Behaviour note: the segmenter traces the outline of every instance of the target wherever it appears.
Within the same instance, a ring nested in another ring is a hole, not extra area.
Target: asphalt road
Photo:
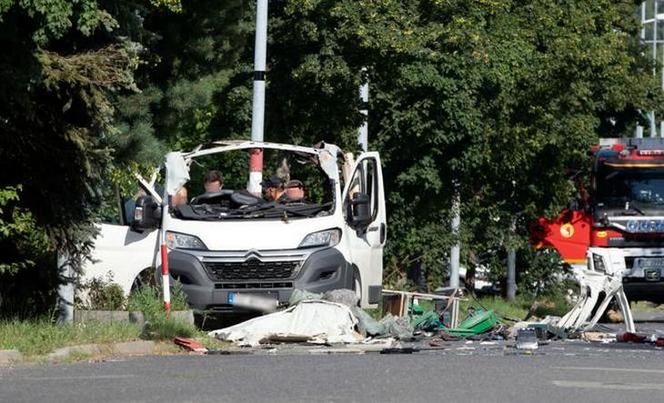
[[[376,353],[323,355],[304,354],[304,350],[253,355],[181,356],[144,357],[102,362],[87,362],[63,365],[34,365],[0,369],[0,402],[39,401],[61,401],[74,402],[113,401],[272,402],[317,401],[329,402],[420,401],[472,402],[476,401],[521,402],[664,402],[664,350],[634,345],[590,345],[586,343],[557,342],[541,347],[535,354],[523,354],[504,344],[450,343],[441,351],[424,351],[408,355],[381,355]]]

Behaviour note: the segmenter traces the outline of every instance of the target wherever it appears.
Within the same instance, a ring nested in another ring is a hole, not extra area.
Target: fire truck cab
[[[664,138],[638,138],[616,139],[600,139],[600,144],[591,149],[592,167],[588,192],[581,187],[579,192],[586,195],[577,209],[566,209],[557,217],[551,220],[543,218],[539,220],[533,233],[533,239],[539,247],[555,247],[566,262],[577,268],[586,268],[588,258],[593,259],[594,268],[601,270],[606,264],[599,255],[587,253],[589,247],[599,247],[619,250],[624,257],[623,284],[629,300],[647,300],[655,302],[664,302]]]

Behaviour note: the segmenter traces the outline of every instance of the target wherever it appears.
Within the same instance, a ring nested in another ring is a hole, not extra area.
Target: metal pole
[[[657,39],[658,21],[657,17],[658,11],[658,1],[653,1],[653,25],[652,50],[652,55],[654,67],[653,68],[653,75],[656,76],[656,71],[657,51]],[[651,110],[650,115],[650,137],[657,137],[657,133],[655,116],[655,112]]]
[[[365,79],[367,70],[366,66],[361,69],[361,78],[365,81],[361,84],[359,93],[361,101],[361,105],[360,112],[364,116],[364,120],[358,131],[358,142],[362,150],[366,152],[368,149],[368,107],[369,87],[368,78]]]
[[[168,213],[169,203],[169,195],[166,186],[164,189],[162,201],[161,221],[160,238],[161,236],[160,252],[162,279],[163,307],[166,313],[166,318],[170,317],[171,304],[170,287],[170,279],[167,240],[166,238],[167,230],[165,223],[165,217]],[[165,178],[169,172],[165,172]]]
[[[645,32],[645,20],[646,15],[645,2],[642,2],[641,5],[640,16],[641,14],[641,29],[640,36],[643,44],[645,42],[646,37]],[[635,131],[635,137],[638,138],[642,138],[643,136],[643,126],[642,126],[637,123]]]
[[[59,254],[58,253],[57,266],[60,282],[58,289],[58,295],[57,302],[58,316],[57,323],[62,324],[70,323],[73,321],[74,311],[74,297],[75,293],[74,280],[74,274],[68,254],[64,252]]]
[[[516,279],[515,281],[516,274],[516,270],[515,266],[516,262],[516,251],[512,248],[508,250],[507,261],[507,287],[506,294],[507,300],[514,300],[516,292]]]
[[[258,142],[264,141],[264,120],[265,98],[266,60],[268,7],[268,0],[257,0],[255,44],[254,63],[252,119],[251,140]],[[261,189],[263,162],[263,149],[255,149],[250,152],[249,163],[250,172],[247,190],[254,194],[261,195]]]
[[[458,183],[455,181],[453,186],[454,192],[452,203],[452,214],[453,214],[451,226],[452,234],[454,238],[454,242],[450,252],[450,279],[449,284],[450,288],[459,288],[459,275],[460,253],[460,242],[459,238],[460,222],[460,196]]]

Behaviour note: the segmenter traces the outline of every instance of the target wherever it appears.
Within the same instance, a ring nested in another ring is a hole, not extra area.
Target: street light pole
[[[358,143],[361,147],[365,153],[368,149],[368,106],[369,88],[368,79],[367,77],[363,84],[361,84],[359,93],[360,93],[361,104],[360,113],[364,116],[364,120],[358,131]],[[366,75],[367,70],[366,66],[361,69],[361,79],[364,80]]]
[[[450,267],[449,265],[450,272],[449,287],[453,289],[459,288],[459,278],[460,256],[460,241],[459,237],[460,233],[460,224],[461,220],[460,213],[460,194],[459,183],[454,179],[453,184],[452,215],[452,220],[451,225],[452,235],[454,239],[450,252]]]
[[[267,37],[268,0],[257,0],[254,65],[253,88],[251,141],[260,142],[264,141],[264,121],[265,99],[266,59]],[[263,162],[263,150],[258,148],[250,150],[249,163],[249,181],[246,189],[253,194],[261,195],[261,189]]]

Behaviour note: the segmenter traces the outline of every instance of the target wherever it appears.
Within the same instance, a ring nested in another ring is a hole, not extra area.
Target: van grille
[[[205,268],[211,278],[217,281],[279,279],[287,279],[293,276],[300,262],[298,261],[272,261],[264,262],[254,258],[243,262],[205,262]]]

